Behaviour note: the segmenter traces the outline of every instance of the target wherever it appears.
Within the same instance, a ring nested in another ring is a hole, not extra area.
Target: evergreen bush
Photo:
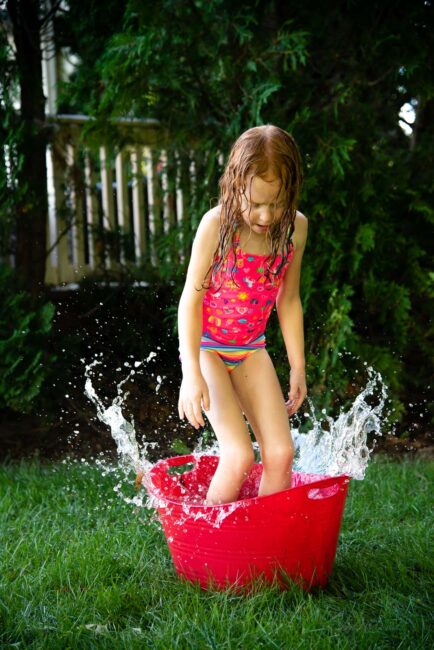
[[[41,301],[35,304],[30,295],[16,286],[11,269],[2,267],[0,273],[0,408],[7,407],[17,412],[26,413],[32,411],[52,365],[57,361],[57,355],[48,351],[47,344],[52,328],[52,322],[55,310],[53,303],[48,301]]]

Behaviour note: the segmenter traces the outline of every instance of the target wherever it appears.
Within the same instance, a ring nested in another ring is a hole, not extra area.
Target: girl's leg
[[[221,358],[209,351],[200,351],[200,358],[201,371],[208,385],[210,396],[210,410],[205,413],[211,424],[219,443],[220,453],[220,458],[217,470],[211,482],[206,499],[207,503],[211,505],[235,501],[238,497],[240,488],[254,461],[253,449],[248,430],[226,367]]]
[[[259,489],[259,495],[271,494],[288,488],[291,484],[291,476],[294,453],[294,447],[291,435],[288,416],[282,391],[271,359],[264,348],[253,353],[246,359],[232,372],[230,376],[241,406],[252,428],[260,448],[263,467],[263,472]]]

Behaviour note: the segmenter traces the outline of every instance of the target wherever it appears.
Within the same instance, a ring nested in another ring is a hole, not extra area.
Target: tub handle
[[[164,461],[167,468],[168,467],[174,467],[189,463],[195,463],[195,456],[191,454],[181,456],[177,456],[169,458]]]
[[[167,474],[172,477],[176,477],[181,484],[183,485],[182,477],[187,474],[191,472],[195,469],[196,461],[195,457],[190,454],[188,455],[180,456],[170,458],[166,460],[164,464],[164,468]],[[184,472],[169,472],[170,469],[179,467],[180,468],[185,465],[193,465]]]
[[[342,486],[349,483],[350,477],[345,475],[337,477],[331,477],[325,480],[317,481],[306,485],[307,491],[306,493],[309,500],[319,500],[328,499],[338,495]],[[328,492],[325,495],[324,492]]]

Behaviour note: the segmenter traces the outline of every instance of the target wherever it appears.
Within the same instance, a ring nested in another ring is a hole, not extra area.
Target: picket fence
[[[193,150],[181,154],[166,146],[169,138],[156,119],[118,119],[114,124],[117,135],[117,144],[95,144],[91,136],[87,142],[83,130],[90,118],[80,115],[57,115],[50,118],[53,126],[53,136],[47,151],[48,222],[47,237],[46,283],[50,285],[62,285],[79,282],[84,277],[118,277],[132,267],[153,268],[163,263],[179,264],[188,256],[192,233],[197,225],[196,161]],[[162,250],[159,246],[163,236],[172,232],[174,236],[172,247]],[[217,164],[223,166],[223,157],[220,153]]]

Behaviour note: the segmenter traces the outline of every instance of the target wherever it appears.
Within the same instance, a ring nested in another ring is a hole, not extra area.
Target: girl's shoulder
[[[207,211],[203,216],[199,224],[197,229],[197,233],[204,234],[212,238],[218,237],[220,226],[220,206],[217,206]]]
[[[206,212],[203,216],[201,220],[201,224],[207,229],[216,231],[220,229],[220,224],[221,206],[217,205]]]
[[[308,227],[308,219],[304,214],[297,210],[294,225],[294,231],[291,238],[294,247],[294,251],[300,250],[304,249],[307,237]]]
[[[212,259],[212,256],[218,244],[220,228],[220,211],[215,208],[212,208],[205,213],[199,223],[195,235],[193,245],[192,254],[198,254],[204,257]]]
[[[191,290],[194,296],[200,289],[204,290],[203,283],[213,262],[215,250],[218,242],[220,225],[219,218],[219,214],[214,207],[205,213],[201,219],[196,230],[192,246],[185,285],[187,290]],[[202,295],[202,293],[196,295]]]
[[[296,210],[296,223],[303,223],[307,224],[308,220],[308,219],[303,213],[298,210]]]

